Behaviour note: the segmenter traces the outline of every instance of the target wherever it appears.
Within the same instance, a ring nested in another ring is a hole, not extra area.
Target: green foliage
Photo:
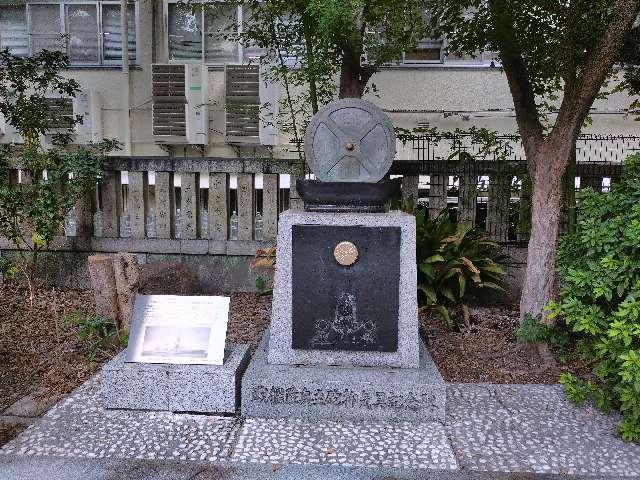
[[[629,108],[637,116],[636,120],[640,121],[640,23],[638,20],[626,40],[621,53],[621,65],[624,69],[624,82],[620,85],[618,90],[622,90],[626,89],[634,98]]]
[[[526,314],[516,332],[516,336],[519,341],[531,343],[544,342],[550,346],[557,360],[563,364],[567,363],[577,355],[583,357],[581,350],[573,345],[569,334],[563,329],[552,323],[544,323],[541,316],[535,317],[530,314]]]
[[[51,124],[68,126],[57,134],[57,143],[62,144],[69,143],[72,125],[82,122],[82,118],[66,119],[59,117],[46,100],[46,94],[56,93],[68,97],[74,97],[80,89],[78,82],[61,76],[58,72],[69,67],[68,57],[63,52],[43,50],[35,56],[25,58],[13,56],[8,48],[0,51],[0,62],[3,67],[0,71],[0,111],[8,123],[14,126],[28,145],[37,142],[37,136],[51,133]],[[37,151],[30,151],[34,156],[33,161],[37,161]]]
[[[70,148],[73,126],[82,120],[81,116],[63,123],[45,99],[52,92],[71,97],[78,91],[78,82],[60,75],[59,71],[69,66],[67,57],[59,52],[42,51],[33,57],[23,58],[13,57],[7,49],[0,52],[0,62],[4,67],[0,72],[0,111],[9,123],[13,125],[25,141],[23,145],[3,145],[0,151],[0,236],[9,239],[19,250],[21,257],[16,266],[26,277],[33,296],[38,255],[41,250],[45,250],[60,230],[68,212],[82,195],[93,190],[102,173],[102,161],[104,154],[118,147],[115,141],[105,141],[86,148]],[[54,138],[54,147],[45,150],[40,141],[41,136],[50,133]],[[21,169],[22,183],[18,183],[17,168]]]
[[[13,261],[7,257],[0,257],[0,275],[4,275],[8,279],[14,278],[18,272],[14,261]]]
[[[424,36],[426,25],[423,15],[424,2],[420,0],[403,0],[399,1],[383,0],[376,0],[365,2],[361,0],[310,0],[307,8],[310,15],[316,19],[318,36],[327,40],[333,46],[337,61],[352,51],[359,55],[367,55],[368,64],[375,69],[387,63],[397,61],[406,49],[414,47]]]
[[[267,278],[273,278],[275,272],[276,258],[276,247],[275,246],[264,249],[258,249],[255,256],[251,261],[249,266],[252,271],[254,271],[265,274],[267,276],[258,275],[255,281],[255,285],[259,295],[268,295],[272,293],[273,289],[273,283]]]
[[[431,25],[432,35],[447,35],[450,50],[473,55],[482,50],[494,51],[501,61],[504,54],[521,53],[523,74],[528,76],[541,113],[556,109],[566,82],[579,73],[587,65],[590,54],[600,47],[600,43],[612,20],[614,12],[611,0],[595,0],[587,2],[567,2],[528,0],[518,0],[507,2],[476,0],[426,0],[427,9],[431,12]],[[639,44],[633,42],[633,33],[629,33],[628,51],[632,52]],[[505,51],[505,43],[514,51]]]
[[[557,268],[562,284],[559,300],[548,305],[547,310],[550,318],[562,320],[556,328],[566,333],[579,352],[594,364],[593,379],[582,379],[566,376],[562,379],[569,397],[575,401],[582,402],[589,398],[594,399],[599,407],[606,410],[612,407],[620,410],[623,416],[619,431],[626,441],[640,441],[640,155],[634,155],[626,161],[622,183],[614,185],[609,195],[589,191],[582,195],[578,213],[578,224],[576,233],[563,238],[558,249]]]
[[[506,136],[500,132],[482,127],[471,126],[468,130],[457,128],[453,131],[440,131],[436,127],[407,129],[400,127],[395,127],[395,132],[398,139],[405,143],[409,141],[417,135],[426,135],[436,148],[440,142],[446,141],[450,143],[450,150],[448,160],[454,159],[467,151],[469,146],[474,147],[474,156],[481,159],[502,160],[507,160],[511,158],[513,153],[513,144],[519,140],[519,135],[512,135]]]
[[[419,208],[416,212],[416,220],[417,236],[416,241],[418,273],[418,289],[422,303],[428,305],[438,305],[438,311],[451,327],[453,325],[446,306],[465,304],[475,292],[484,289],[503,291],[502,281],[505,273],[503,267],[508,258],[502,253],[499,245],[489,240],[485,233],[467,223],[456,224],[450,220],[449,211],[444,211],[433,221],[429,220],[427,208]]]
[[[521,323],[516,333],[518,340],[526,342],[543,342],[548,340],[550,336],[550,327],[539,320],[530,314],[526,314]]]
[[[118,332],[115,322],[100,317],[96,315],[88,314],[79,309],[70,314],[65,316],[64,320],[66,324],[77,328],[78,337],[83,343],[85,347],[85,356],[90,361],[99,361],[109,358],[111,355],[127,345],[128,340],[127,336]]]
[[[270,295],[273,291],[273,287],[268,279],[258,275],[255,281],[255,286],[257,291],[260,296]]]

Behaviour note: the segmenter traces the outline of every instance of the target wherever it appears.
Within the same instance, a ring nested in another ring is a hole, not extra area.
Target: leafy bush
[[[23,58],[13,56],[7,48],[0,52],[0,112],[7,122],[13,126],[22,138],[23,145],[4,144],[0,146],[0,237],[6,238],[16,247],[19,257],[14,264],[16,270],[23,274],[29,285],[32,302],[37,288],[36,272],[40,254],[46,250],[60,230],[70,209],[87,193],[93,191],[102,173],[102,161],[105,154],[118,148],[118,141],[106,140],[87,147],[72,147],[73,127],[83,121],[81,115],[70,119],[61,117],[46,98],[52,91],[66,97],[74,97],[81,86],[74,80],[59,74],[70,66],[66,54],[44,50],[31,57]],[[44,148],[41,138],[46,135],[52,136],[52,148]],[[22,182],[18,184],[17,167],[22,171]]]
[[[508,257],[502,254],[500,246],[496,243],[489,240],[486,234],[468,223],[457,224],[449,219],[449,211],[444,211],[433,221],[429,220],[426,208],[420,208],[416,211],[418,282],[418,288],[423,305],[434,305],[451,328],[453,325],[447,307],[453,305],[465,305],[473,294],[482,289],[490,289],[498,291],[504,291],[502,284],[505,272],[502,265],[506,263]]]
[[[579,404],[591,398],[602,410],[619,409],[624,417],[619,428],[622,437],[628,441],[640,441],[640,154],[629,158],[625,165],[622,182],[614,186],[608,195],[588,191],[581,195],[576,233],[564,237],[560,242],[557,258],[557,268],[562,285],[558,301],[550,303],[547,308],[550,318],[562,319],[555,327],[556,333],[568,333],[576,350],[594,365],[592,378],[579,378],[567,373],[561,379],[568,397]]]
[[[63,321],[67,324],[78,328],[78,336],[85,346],[85,357],[90,361],[97,361],[109,358],[111,353],[114,353],[127,345],[127,336],[118,332],[115,322],[98,316],[86,313],[79,309],[70,314],[65,316]]]
[[[255,282],[255,285],[259,295],[270,295],[273,291],[273,285],[271,280],[273,277],[275,272],[276,252],[276,247],[275,246],[264,249],[258,249],[255,256],[251,261],[249,266],[252,271],[258,272]],[[266,275],[266,278],[262,276],[262,274]]]

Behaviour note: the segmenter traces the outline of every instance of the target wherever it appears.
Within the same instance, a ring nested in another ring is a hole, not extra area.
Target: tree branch
[[[562,104],[553,130],[551,135],[554,139],[568,135],[576,138],[584,121],[606,78],[617,59],[623,45],[625,37],[640,12],[640,0],[616,0],[613,6],[609,24],[597,45],[588,55],[584,66],[579,73],[572,89],[566,89]]]
[[[543,138],[543,129],[535,99],[535,91],[531,82],[529,73],[520,48],[514,27],[514,20],[506,0],[489,0],[489,10],[492,23],[493,38],[499,50],[503,68],[507,77],[514,104],[518,124],[528,158],[531,162],[536,157],[530,153]]]
[[[564,54],[564,66],[563,70],[564,92],[564,97],[574,89],[577,75],[577,56],[578,54],[576,46],[577,22],[576,14],[577,16],[575,1],[570,1],[563,14],[565,18],[564,46],[563,50]]]

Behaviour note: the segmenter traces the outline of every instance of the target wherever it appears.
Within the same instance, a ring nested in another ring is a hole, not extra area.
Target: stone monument
[[[416,283],[415,219],[412,215],[388,211],[389,197],[399,194],[399,181],[385,180],[395,154],[395,138],[389,118],[376,106],[363,100],[345,99],[330,103],[312,119],[305,135],[305,158],[318,180],[300,180],[297,186],[305,205],[304,211],[287,211],[280,216],[271,325],[242,379],[242,412],[244,416],[418,420],[444,421],[446,394],[444,382],[419,337]]]
[[[135,300],[132,326],[127,350],[121,353],[103,367],[101,375],[101,390],[104,406],[109,409],[154,410],[180,412],[215,413],[235,413],[240,401],[240,379],[249,359],[249,346],[226,342],[226,333],[229,305],[229,297],[197,296],[138,295]]]

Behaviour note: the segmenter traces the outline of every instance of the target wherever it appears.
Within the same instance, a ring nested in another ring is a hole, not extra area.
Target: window
[[[220,3],[219,7],[214,10],[210,8],[204,8],[196,11],[170,0],[167,4],[168,38],[168,44],[169,60],[179,62],[192,61],[212,64],[241,63],[242,59],[249,60],[260,56],[259,49],[242,47],[239,43],[224,38],[230,26],[237,25],[241,29],[243,11],[241,6]]]
[[[180,8],[178,4],[169,4],[168,16],[169,26],[168,32],[169,40],[169,56],[171,60],[186,60],[195,59],[200,60],[202,56],[203,33],[202,30],[202,20],[201,16],[184,8]]]
[[[43,5],[33,5],[29,7],[30,35],[30,49],[33,54],[37,54],[42,50],[60,51],[65,49],[63,38],[61,34],[62,29],[60,13],[60,9],[58,5]]]
[[[223,39],[221,34],[228,25],[238,24],[238,14],[236,6],[227,6],[219,8],[216,14],[205,13],[205,23],[206,27],[205,36],[205,61],[208,63],[218,63],[235,62],[239,57],[239,43]]]
[[[106,62],[121,63],[122,59],[122,49],[120,4],[102,4],[102,27],[103,49],[103,60]],[[134,64],[136,60],[136,42],[137,44],[135,21],[135,5],[128,5],[128,47],[129,61]]]
[[[446,39],[435,39],[425,38],[418,43],[416,49],[405,52],[399,62],[400,64],[409,65],[423,65],[456,66],[486,66],[491,64],[496,61],[496,56],[494,52],[478,52],[473,56],[451,51],[447,48],[447,44]],[[423,11],[423,17],[428,24],[430,21],[430,17],[428,11]]]
[[[9,48],[14,55],[23,56],[35,55],[43,49],[65,51],[68,55],[72,65],[99,65],[120,64],[122,60],[122,41],[120,27],[120,1],[111,1],[40,3],[33,2],[26,5],[0,6],[0,48]],[[129,4],[128,9],[128,52],[130,62],[136,63],[136,14],[134,4]]]
[[[26,8],[18,6],[5,6],[0,9],[0,49],[9,48],[15,55],[24,56],[28,55],[29,51],[29,38],[27,26]]]
[[[497,53],[489,51],[478,52],[474,55],[462,54],[462,53],[449,50],[446,45],[446,41],[437,41],[426,39],[421,41],[416,49],[409,52],[404,53],[399,63],[405,65],[429,65],[452,66],[489,66],[498,62]]]
[[[100,59],[100,46],[98,24],[98,5],[85,4],[73,5],[66,5],[66,19],[68,35],[68,52],[71,62],[81,64],[92,64],[99,63]]]
[[[443,42],[439,40],[424,39],[419,42],[415,50],[405,52],[403,55],[403,63],[407,64],[410,63],[424,63],[428,62],[432,63],[436,62],[440,64],[443,60]]]
[[[473,55],[463,54],[460,52],[449,51],[446,52],[445,59],[445,64],[466,65],[488,65],[498,62],[498,57],[496,52],[489,51],[477,52]]]

